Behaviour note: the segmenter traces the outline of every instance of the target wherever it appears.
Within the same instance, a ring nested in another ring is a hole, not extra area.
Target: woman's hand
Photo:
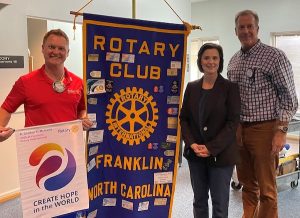
[[[195,156],[202,157],[208,157],[210,156],[210,152],[208,150],[205,145],[193,143],[191,146],[191,147],[195,153],[197,155]]]

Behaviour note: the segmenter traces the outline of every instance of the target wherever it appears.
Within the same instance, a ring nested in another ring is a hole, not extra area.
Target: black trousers
[[[188,161],[190,172],[191,181],[192,187],[194,194],[194,199],[193,208],[194,218],[209,218],[209,205],[208,207],[209,191],[211,196],[212,206],[212,218],[228,218],[229,195],[230,187],[230,183],[234,166],[218,167],[211,167],[204,163]]]

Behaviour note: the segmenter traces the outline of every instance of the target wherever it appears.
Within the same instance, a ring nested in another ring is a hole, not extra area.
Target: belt
[[[254,126],[254,125],[267,123],[276,122],[276,119],[271,119],[273,120],[258,121],[249,122],[247,121],[242,121],[240,122],[243,127],[245,127]]]

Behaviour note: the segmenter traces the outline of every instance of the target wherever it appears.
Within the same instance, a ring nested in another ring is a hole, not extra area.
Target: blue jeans
[[[190,172],[191,182],[194,194],[194,199],[193,208],[194,218],[209,218],[209,205],[208,207],[209,191],[210,191],[211,198],[212,204],[212,218],[224,218],[228,217],[229,195],[230,187],[230,183],[234,166],[218,167],[211,167],[204,163],[194,162],[188,161]]]

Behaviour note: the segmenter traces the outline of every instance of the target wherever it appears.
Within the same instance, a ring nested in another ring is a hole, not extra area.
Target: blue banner
[[[179,137],[178,115],[181,99],[184,74],[187,32],[184,25],[145,21],[88,14],[84,14],[83,30],[84,56],[84,79],[86,87],[88,114],[89,118],[94,122],[94,126],[88,133],[87,167],[90,205],[87,217],[119,218],[152,218],[156,217],[163,218],[171,217],[171,210],[175,184],[177,164],[179,149]]]

